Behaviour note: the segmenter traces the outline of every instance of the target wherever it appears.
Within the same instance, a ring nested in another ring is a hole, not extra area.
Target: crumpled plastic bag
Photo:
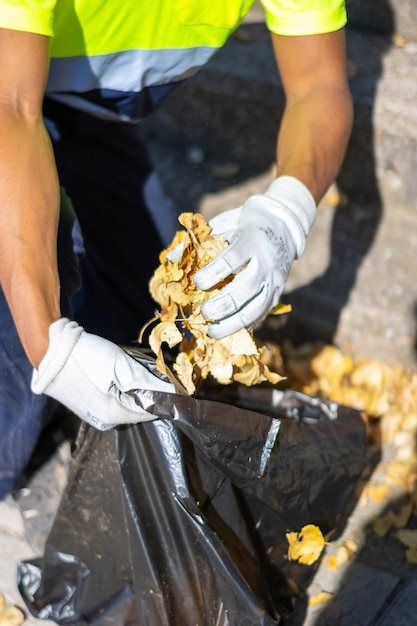
[[[19,563],[18,586],[30,612],[38,618],[54,620],[57,624],[135,626],[273,626],[292,608],[294,597],[306,589],[316,569],[287,560],[286,531],[298,531],[304,524],[317,524],[325,534],[333,532],[346,510],[366,461],[366,426],[356,410],[294,392],[267,388],[234,388],[223,393],[232,395],[232,403],[205,398],[196,399],[183,395],[166,394],[137,389],[131,392],[137,403],[161,419],[102,433],[84,425],[80,432],[68,482],[42,557]],[[156,374],[154,360],[134,350],[127,351]]]

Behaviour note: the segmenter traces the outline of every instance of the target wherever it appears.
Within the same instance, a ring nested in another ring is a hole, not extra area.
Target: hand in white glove
[[[48,350],[40,364],[39,369],[34,371],[31,386],[34,393],[39,394],[44,393],[65,405],[82,419],[99,430],[108,430],[118,425],[153,420],[155,416],[138,407],[133,398],[125,392],[136,389],[146,389],[170,393],[176,393],[173,385],[158,378],[120,348],[108,340],[86,332],[76,322],[63,318],[51,324],[49,332],[50,341]]]
[[[202,306],[202,315],[207,320],[213,320],[209,327],[209,336],[218,339],[244,328],[255,328],[278,303],[294,259],[299,258],[303,253],[306,239],[316,215],[316,204],[310,192],[298,179],[284,175],[274,181],[265,194],[250,197],[243,206],[220,214],[210,221],[213,236],[221,236],[230,244],[207,265],[196,273],[193,281],[200,290],[208,290],[233,273],[237,274],[231,282]]]

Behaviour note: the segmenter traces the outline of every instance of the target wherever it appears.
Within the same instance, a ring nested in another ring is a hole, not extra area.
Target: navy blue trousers
[[[88,331],[124,345],[132,344],[137,338],[142,325],[153,316],[155,305],[149,294],[148,282],[158,263],[158,253],[169,244],[177,227],[176,211],[160,185],[142,137],[140,125],[102,120],[50,101],[45,101],[44,110],[45,122],[52,140],[63,193],[58,241],[58,256],[61,285],[61,307],[63,315],[76,320]],[[44,396],[35,396],[30,389],[32,368],[22,348],[4,296],[0,290],[0,499],[16,486],[44,429],[57,413],[57,403]]]

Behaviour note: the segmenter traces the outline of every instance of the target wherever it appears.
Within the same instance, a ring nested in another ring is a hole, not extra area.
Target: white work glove
[[[220,214],[209,222],[213,236],[221,236],[230,244],[208,264],[196,273],[194,279],[195,285],[202,290],[208,290],[233,273],[237,274],[220,292],[208,300],[202,307],[202,315],[207,320],[214,320],[209,326],[209,335],[217,340],[244,328],[255,328],[278,303],[294,259],[299,258],[304,250],[306,238],[314,222],[316,211],[315,201],[308,189],[296,178],[284,176],[276,179],[264,194],[250,197],[243,206]]]
[[[33,372],[31,387],[35,394],[45,394],[59,401],[86,422],[98,429],[104,431],[122,424],[131,424],[155,419],[155,416],[141,409],[127,392],[136,389],[145,389],[170,393],[176,393],[173,385],[162,380],[152,373],[112,342],[87,332],[75,322],[63,318],[51,324],[49,331],[50,342],[48,349],[37,370]]]

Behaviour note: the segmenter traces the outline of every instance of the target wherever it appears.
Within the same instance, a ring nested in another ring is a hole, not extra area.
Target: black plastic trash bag
[[[282,392],[265,387],[237,393],[232,403],[138,390],[132,391],[137,403],[162,419],[101,433],[87,426],[81,429],[68,483],[42,558],[20,563],[18,577],[20,591],[32,615],[61,624],[108,626],[273,626],[291,606],[293,596],[307,587],[316,568],[287,561],[286,531],[299,531],[304,524],[317,524],[325,534],[334,530],[345,510],[365,464],[366,442],[365,424],[357,411],[290,391]],[[153,369],[152,361],[131,350],[130,354]]]

